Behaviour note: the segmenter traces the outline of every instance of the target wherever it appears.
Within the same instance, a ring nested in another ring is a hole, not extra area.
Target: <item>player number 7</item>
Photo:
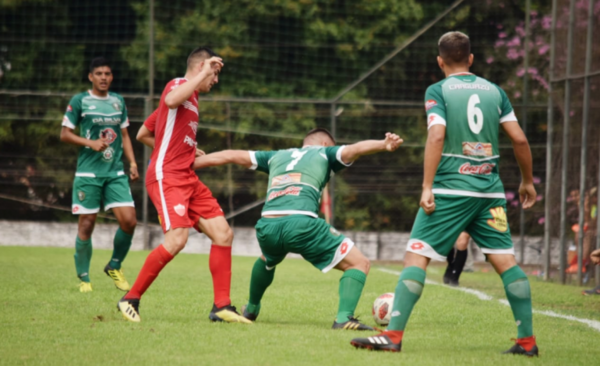
[[[483,114],[480,108],[475,106],[480,103],[480,97],[476,94],[472,94],[468,102],[467,111],[467,115],[469,126],[472,132],[478,135],[482,129],[484,120]]]
[[[292,170],[295,166],[302,158],[307,152],[308,151],[299,152],[301,151],[295,150],[292,153],[291,157],[294,158],[287,166],[286,169],[286,171],[288,171]]]

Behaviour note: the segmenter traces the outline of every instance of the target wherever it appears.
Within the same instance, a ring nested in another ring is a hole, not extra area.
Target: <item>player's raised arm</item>
[[[214,78],[220,71],[223,66],[222,58],[216,57],[212,57],[201,61],[200,67],[202,70],[187,82],[170,91],[165,98],[165,103],[169,109],[174,109],[179,107],[184,102],[190,98],[190,96],[204,84],[207,79]],[[193,64],[192,67],[196,67]]]
[[[343,162],[348,164],[353,162],[361,156],[375,153],[385,151],[393,152],[404,142],[397,134],[387,132],[383,140],[366,140],[358,142],[357,143],[345,146],[341,153],[341,157]]]
[[[428,137],[426,142],[424,162],[424,169],[423,190],[420,205],[424,210],[426,214],[431,214],[435,209],[434,197],[432,191],[433,182],[441,159],[444,145],[445,133],[446,127],[442,124],[438,124],[430,126],[428,133]]]
[[[245,150],[225,150],[200,156],[196,158],[193,165],[193,169],[199,169],[214,166],[219,166],[229,164],[235,164],[250,168],[253,164],[250,156],[250,152]]]
[[[500,124],[511,140],[513,147],[514,153],[520,169],[522,177],[522,181],[519,188],[520,201],[524,209],[528,209],[534,205],[536,201],[536,191],[533,183],[532,164],[532,157],[528,141],[525,135],[517,121],[507,121]]]

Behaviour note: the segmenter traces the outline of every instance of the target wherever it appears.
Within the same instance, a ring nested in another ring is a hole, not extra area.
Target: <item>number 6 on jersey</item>
[[[472,132],[476,134],[479,134],[483,127],[484,118],[481,109],[475,106],[480,103],[480,97],[476,94],[472,94],[468,101],[467,110],[467,115],[469,126]]]

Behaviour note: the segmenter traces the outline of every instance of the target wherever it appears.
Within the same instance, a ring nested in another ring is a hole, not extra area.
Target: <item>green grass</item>
[[[427,285],[409,323],[401,354],[379,353],[356,350],[348,344],[351,338],[366,334],[348,331],[334,331],[330,329],[337,307],[339,271],[324,275],[302,260],[286,260],[278,267],[274,283],[265,296],[259,321],[252,325],[210,323],[207,318],[212,302],[212,288],[207,255],[179,255],[163,272],[144,297],[140,310],[143,322],[135,325],[124,321],[116,310],[116,302],[122,295],[101,271],[109,256],[107,251],[95,250],[91,271],[94,292],[85,295],[78,292],[71,249],[0,247],[0,365],[46,364],[51,365],[139,364],[144,365],[383,365],[391,364],[418,365],[462,364],[487,365],[541,364],[545,365],[594,364],[600,357],[600,332],[581,323],[534,314],[534,328],[541,351],[540,360],[498,354],[509,347],[516,332],[510,308],[495,301],[483,301],[472,295],[441,286]],[[533,307],[600,321],[600,299],[580,296],[581,288],[539,282],[532,278]],[[373,324],[370,313],[371,302],[381,293],[393,291],[398,277],[379,271],[374,264],[356,314],[368,323]],[[246,301],[250,274],[254,258],[234,257],[232,299],[239,308]],[[501,281],[494,273],[479,273],[463,275],[460,284],[483,291],[497,299],[504,297]],[[125,264],[126,274],[132,282],[148,252],[132,252]],[[440,282],[441,267],[430,269],[429,278]]]

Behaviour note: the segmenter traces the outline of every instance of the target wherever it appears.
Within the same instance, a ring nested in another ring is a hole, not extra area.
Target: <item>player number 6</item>
[[[482,110],[475,106],[480,103],[479,95],[473,94],[469,99],[467,109],[467,114],[469,126],[472,132],[476,134],[479,134],[483,126],[484,120]]]

